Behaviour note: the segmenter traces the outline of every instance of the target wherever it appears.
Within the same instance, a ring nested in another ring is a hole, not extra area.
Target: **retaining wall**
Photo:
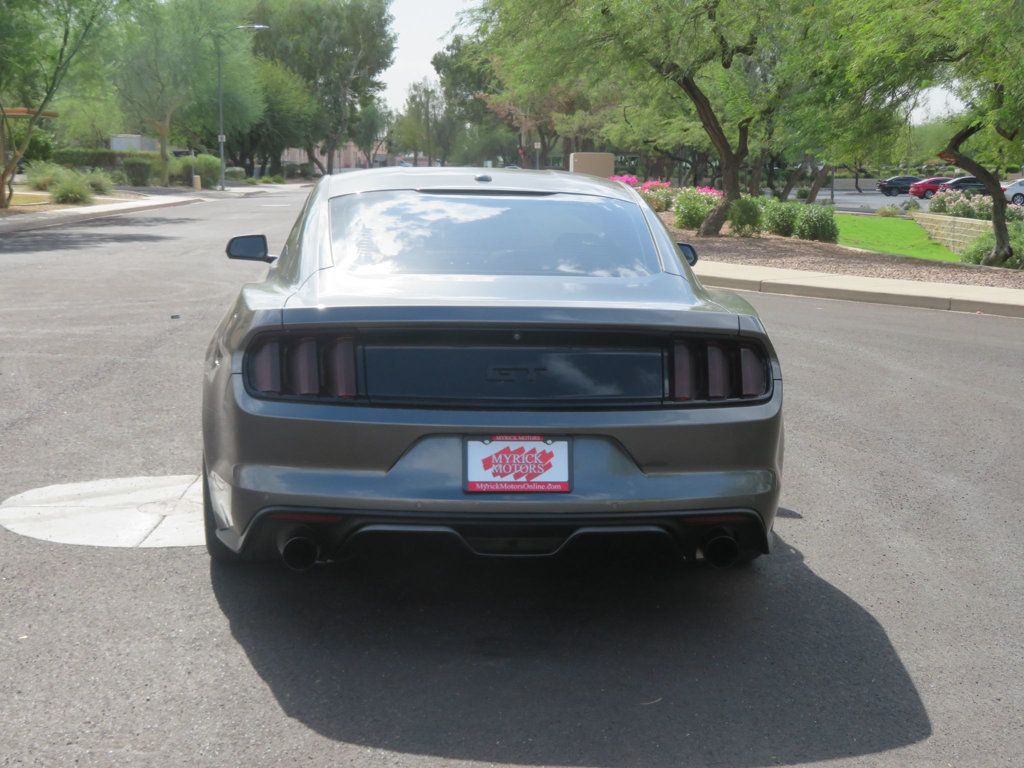
[[[940,242],[955,253],[962,253],[970,243],[978,237],[991,231],[991,222],[987,221],[920,212],[912,212],[910,216],[926,230],[930,238]]]

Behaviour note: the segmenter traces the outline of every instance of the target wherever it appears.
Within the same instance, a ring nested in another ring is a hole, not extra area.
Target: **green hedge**
[[[97,168],[111,170],[122,166],[125,159],[142,157],[157,161],[159,156],[157,152],[143,152],[73,147],[60,149],[53,151],[51,161],[65,167],[80,168]]]

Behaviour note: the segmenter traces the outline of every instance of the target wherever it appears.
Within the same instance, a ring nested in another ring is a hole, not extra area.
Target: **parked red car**
[[[909,193],[917,198],[930,199],[939,189],[940,185],[951,180],[951,177],[932,177],[917,182],[911,185],[909,189]]]

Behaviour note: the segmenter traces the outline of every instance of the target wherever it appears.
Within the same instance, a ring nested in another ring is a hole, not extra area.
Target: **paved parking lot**
[[[716,572],[625,553],[536,563],[473,561],[448,552],[388,550],[378,558],[296,576],[275,565],[213,569],[199,547],[118,549],[50,543],[0,531],[0,763],[7,765],[165,766],[311,765],[754,766],[1010,766],[1024,753],[1024,657],[1020,434],[1024,434],[1024,320],[752,294],[776,342],[786,375],[787,451],[778,551],[747,569]],[[260,277],[263,266],[226,261],[222,244],[233,234],[264,231],[278,248],[303,198],[298,190],[270,198],[222,200],[0,238],[0,499],[47,485],[111,478],[194,475],[199,469],[199,385],[206,342],[240,282]]]

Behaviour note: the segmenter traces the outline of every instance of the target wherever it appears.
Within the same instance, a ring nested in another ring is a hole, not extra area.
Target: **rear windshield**
[[[346,271],[359,274],[562,275],[605,277],[638,277],[662,271],[650,232],[638,205],[603,197],[565,194],[545,195],[494,195],[440,194],[400,190],[364,193],[333,198],[330,202],[334,264]]]

